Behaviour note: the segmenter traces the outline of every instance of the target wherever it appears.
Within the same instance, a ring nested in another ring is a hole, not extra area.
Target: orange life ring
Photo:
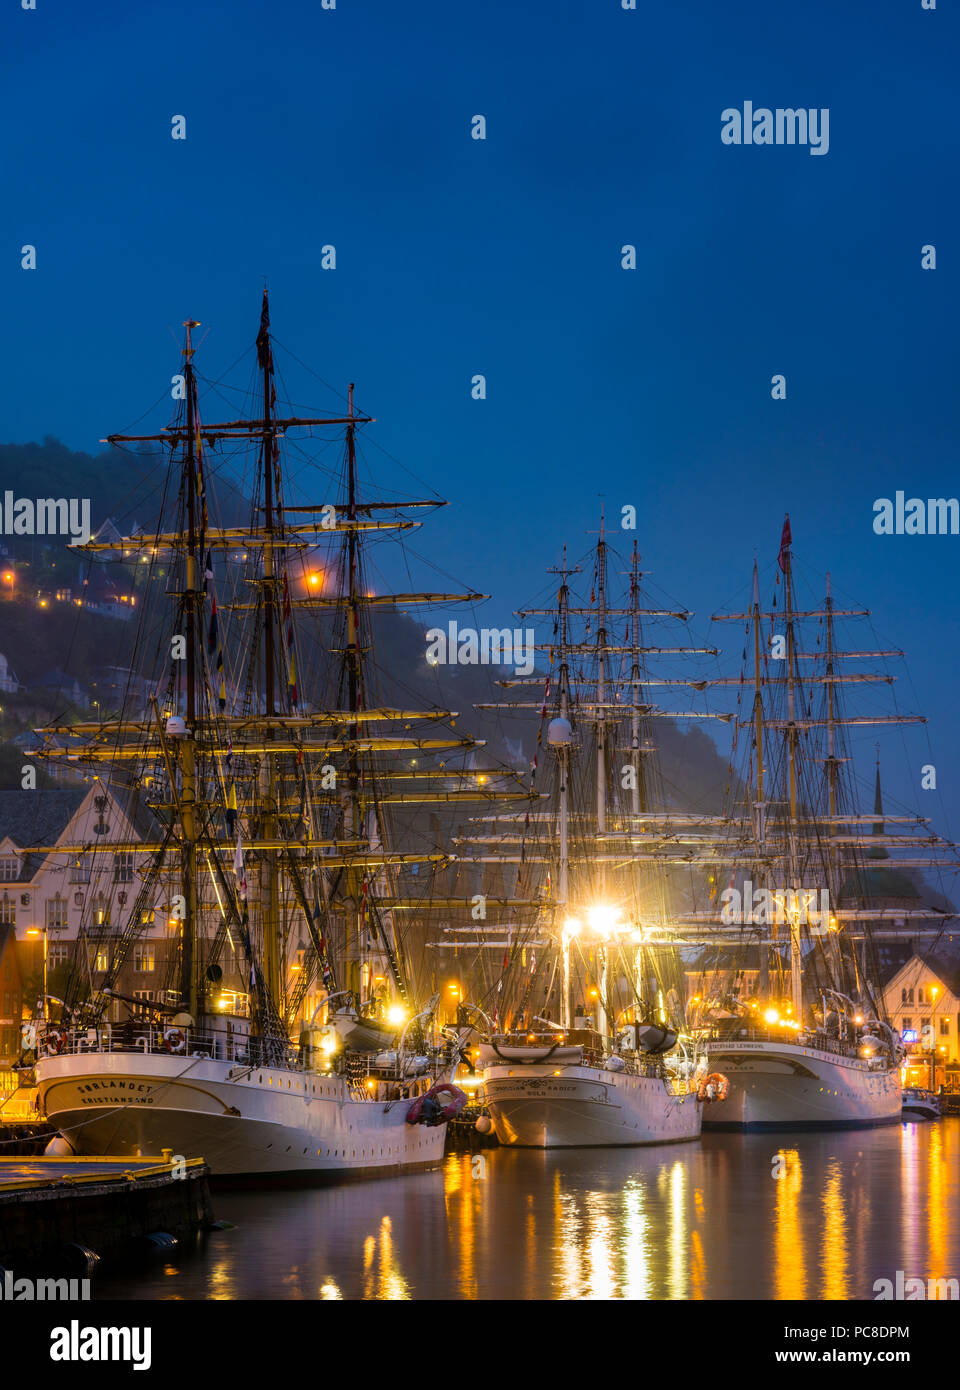
[[[174,1028],[169,1028],[164,1032],[163,1039],[163,1048],[169,1052],[175,1053],[179,1053],[183,1051],[185,1044],[185,1035],[180,1029]]]
[[[66,1042],[66,1034],[60,1030],[56,1029],[51,1029],[46,1032],[44,1043],[45,1049],[48,1055],[58,1055],[62,1052]]]
[[[697,1091],[698,1098],[703,1102],[722,1101],[727,1098],[729,1091],[729,1079],[721,1073],[710,1073],[701,1079]],[[707,1094],[708,1088],[711,1084],[715,1087],[716,1094],[712,1097]]]

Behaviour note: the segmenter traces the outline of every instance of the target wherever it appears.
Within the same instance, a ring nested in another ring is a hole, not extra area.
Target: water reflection
[[[147,1271],[139,1280],[99,1281],[96,1297],[313,1299],[871,1299],[878,1278],[955,1277],[960,1261],[960,1119],[932,1125],[909,1124],[861,1134],[709,1135],[702,1143],[633,1150],[493,1151],[452,1155],[438,1172],[331,1189],[269,1194],[214,1194],[217,1215],[235,1223],[236,1229],[212,1233],[198,1251]]]

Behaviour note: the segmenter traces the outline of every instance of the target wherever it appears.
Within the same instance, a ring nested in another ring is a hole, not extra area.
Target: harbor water
[[[336,1300],[639,1299],[662,1300],[874,1300],[879,1280],[950,1278],[960,1272],[960,1117],[934,1123],[908,1122],[870,1131],[767,1134],[709,1134],[700,1143],[629,1149],[505,1150],[450,1154],[439,1171],[310,1191],[214,1192],[215,1213],[235,1228],[206,1234],[200,1245],[129,1279],[99,1279],[94,1298]]]

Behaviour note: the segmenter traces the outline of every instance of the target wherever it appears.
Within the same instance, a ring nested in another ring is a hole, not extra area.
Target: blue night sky
[[[341,390],[352,379],[387,457],[367,449],[385,487],[411,492],[396,458],[452,502],[416,544],[461,581],[492,594],[491,621],[540,593],[563,540],[581,554],[600,507],[638,506],[640,547],[658,585],[706,618],[723,605],[742,607],[756,550],[771,584],[784,510],[790,510],[798,567],[814,584],[830,568],[837,593],[871,607],[883,643],[907,649],[913,686],[897,691],[901,708],[929,714],[928,734],[882,735],[890,743],[890,792],[960,830],[956,712],[959,537],[875,537],[871,504],[882,495],[956,496],[954,463],[957,218],[956,6],[924,11],[919,0],[714,4],[557,0],[339,0],[333,12],[313,0],[234,0],[218,5],[172,0],[41,0],[31,13],[10,2],[3,9],[4,119],[2,441],[52,436],[92,453],[105,432],[127,427],[168,391],[179,353],[170,333],[190,314],[204,322],[200,370],[217,379],[254,340],[263,277],[268,277],[276,338]],[[801,147],[729,147],[720,142],[722,109],[753,106],[830,108],[830,151],[820,158]],[[920,787],[919,763],[934,761],[949,819]],[[293,399],[327,405],[331,398],[304,376]],[[37,245],[38,270],[20,269],[22,244]],[[620,247],[637,246],[637,270],[620,269]],[[937,245],[937,270],[921,270],[923,244]],[[787,400],[771,400],[772,374],[786,375]],[[320,269],[323,244],[336,245],[337,270]],[[486,375],[488,399],[471,400],[473,374]],[[173,115],[187,116],[187,140],[170,139]],[[487,140],[470,139],[471,117],[486,116]],[[742,641],[727,630],[730,660],[736,670]],[[29,496],[34,480],[0,479]]]

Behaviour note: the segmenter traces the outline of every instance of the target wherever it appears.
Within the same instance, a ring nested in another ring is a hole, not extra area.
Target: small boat
[[[940,1099],[931,1091],[921,1088],[904,1088],[902,1095],[902,1117],[913,1119],[937,1119],[941,1117],[942,1111]]]

